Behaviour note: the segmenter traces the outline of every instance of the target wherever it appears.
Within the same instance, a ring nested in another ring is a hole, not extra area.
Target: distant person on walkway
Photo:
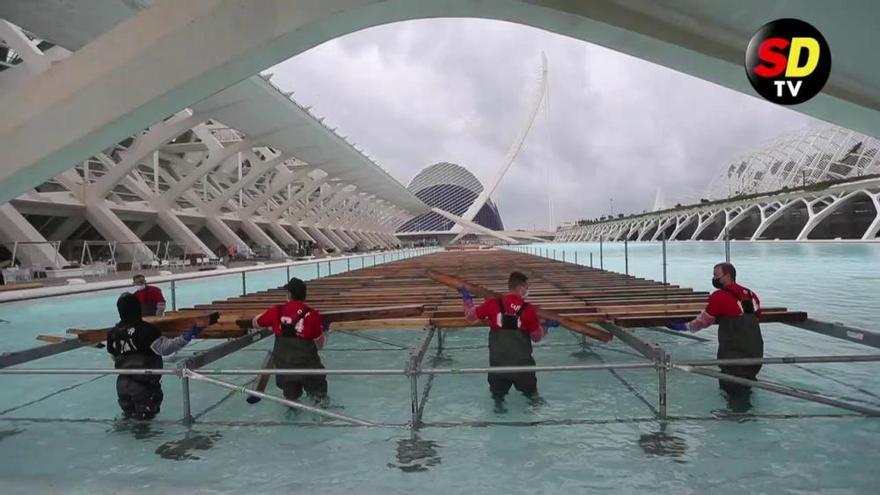
[[[135,289],[134,293],[141,305],[141,312],[142,316],[163,316],[165,311],[166,302],[160,288],[153,286],[147,285],[146,280],[144,275],[138,274],[133,277],[133,282]]]
[[[305,304],[307,290],[304,282],[297,278],[293,278],[285,285],[289,302],[271,307],[251,321],[239,321],[240,326],[254,328],[271,328],[276,337],[273,349],[273,362],[275,368],[286,369],[324,369],[318,350],[324,346],[330,323],[324,323],[319,313]],[[283,392],[285,398],[296,402],[304,392],[317,403],[326,403],[328,391],[326,375],[276,375],[276,384]]]
[[[142,320],[141,304],[135,295],[125,293],[117,300],[117,307],[120,320],[107,336],[107,350],[113,356],[116,369],[163,369],[162,356],[170,355],[182,348],[204,329],[197,327],[193,327],[182,335],[174,338],[163,337],[157,327]],[[119,404],[125,417],[142,420],[150,420],[158,414],[163,397],[160,381],[161,375],[118,375],[116,386]],[[213,323],[220,314],[216,314],[211,319]]]
[[[714,266],[712,284],[717,290],[710,295],[707,307],[697,318],[687,323],[674,323],[667,326],[674,330],[695,332],[714,324],[719,323],[717,359],[747,358],[763,358],[763,341],[759,323],[761,314],[759,297],[754,292],[736,283],[736,269],[731,263],[719,263]],[[755,381],[762,366],[758,364],[745,366],[720,366],[721,372],[727,374]],[[730,395],[742,394],[750,391],[750,387],[721,380],[719,386]]]
[[[547,333],[548,327],[557,326],[557,322],[547,321],[543,327],[533,306],[525,301],[529,287],[527,275],[514,270],[509,276],[508,284],[509,292],[500,298],[487,299],[479,306],[475,307],[472,296],[466,288],[459,288],[463,301],[465,317],[470,321],[485,321],[490,325],[489,340],[489,356],[490,366],[534,366],[532,343],[541,341]],[[533,405],[544,403],[538,393],[536,376],[534,372],[526,373],[489,373],[488,378],[489,387],[497,412],[505,412],[504,399],[512,386],[527,397]]]

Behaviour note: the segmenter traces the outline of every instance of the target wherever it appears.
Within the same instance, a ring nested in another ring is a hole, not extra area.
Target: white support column
[[[865,191],[871,198],[875,208],[875,218],[866,230],[861,240],[874,240],[877,236],[878,232],[880,232],[880,192],[874,193],[869,192]]]
[[[697,218],[697,214],[693,214],[691,215],[687,215],[682,218],[681,217],[677,220],[678,224],[669,238],[676,241],[680,233],[692,223]]]
[[[85,220],[79,212],[69,217],[51,233],[49,235],[49,239],[63,241],[65,240],[76,231]]]
[[[247,233],[250,238],[258,244],[269,247],[274,258],[283,258],[285,254],[284,250],[261,228],[252,220],[248,218],[249,219],[242,219],[241,222],[242,229]]]
[[[292,235],[283,227],[276,222],[268,222],[266,225],[275,237],[286,246],[292,245],[298,243],[297,239]]]
[[[659,222],[659,226],[654,234],[651,239],[652,241],[656,241],[660,239],[661,235],[676,219],[675,217],[671,217]]]
[[[33,242],[42,243],[47,241],[27,220],[24,216],[19,213],[10,203],[0,204],[0,235],[4,242]],[[42,268],[49,267],[59,268],[69,263],[51,244],[32,244],[25,248],[18,249],[16,255],[21,261],[23,266],[34,266]],[[7,246],[8,250],[12,251],[12,246]]]
[[[203,122],[207,117],[200,114],[192,114],[188,109],[180,112],[171,119],[153,125],[143,134],[136,136],[131,146],[120,161],[112,166],[107,173],[89,187],[91,198],[102,199],[138,165],[148,158],[152,153],[163,145],[181,134]]]
[[[758,240],[766,230],[790,208],[798,203],[804,203],[806,206],[806,200],[799,198],[795,198],[780,206],[770,215],[765,217],[766,207],[762,209],[762,216],[763,220],[752,236],[750,240]]]
[[[702,213],[700,216],[700,221],[697,227],[690,240],[696,240],[703,231],[713,222],[715,218],[718,214],[723,212],[724,210],[720,209],[713,212],[707,212],[704,219]]]
[[[168,207],[173,206],[175,202],[184,192],[188,190],[205,175],[213,171],[225,161],[231,158],[241,151],[248,150],[259,144],[259,140],[265,137],[255,136],[234,143],[223,148],[221,152],[217,153],[210,153],[198,166],[170,188],[159,198],[158,202]]]
[[[330,176],[325,176],[318,179],[313,180],[304,184],[302,188],[291,197],[287,199],[278,206],[262,216],[270,221],[275,221],[284,216],[292,225],[308,213],[311,209],[308,202],[308,196],[320,188],[323,184],[329,180]],[[288,208],[295,205],[300,200],[306,201],[306,208],[297,211],[292,215],[286,215]],[[321,201],[325,197],[325,192],[322,192],[317,201]],[[330,194],[329,190],[326,194]]]
[[[807,207],[809,219],[795,240],[801,241],[807,240],[811,232],[826,218],[842,205],[855,196],[862,193],[861,191],[854,191],[847,194],[839,196],[827,195],[816,199],[807,203]],[[814,205],[825,202],[830,198],[834,198],[826,206],[823,210],[817,213],[814,210]]]

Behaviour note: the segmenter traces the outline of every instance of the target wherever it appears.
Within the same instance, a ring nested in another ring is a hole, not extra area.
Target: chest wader
[[[744,314],[738,317],[723,317],[719,318],[718,338],[719,342],[717,354],[718,359],[752,358],[763,358],[763,341],[759,323],[754,310],[754,305],[751,299],[740,300]],[[727,374],[748,379],[755,380],[762,366],[758,365],[720,366],[720,372]],[[719,387],[731,394],[745,393],[752,387],[719,380]],[[731,290],[732,295],[738,298]]]
[[[506,313],[503,301],[500,297],[498,301],[501,322],[500,329],[489,331],[489,348],[490,366],[531,366],[535,364],[532,354],[532,344],[528,334],[522,331],[520,317],[528,305],[524,303],[520,309],[513,315]],[[519,391],[527,396],[537,395],[537,380],[534,372],[528,373],[489,373],[488,378],[491,394],[495,400],[503,398],[513,386]]]
[[[157,303],[141,303],[141,312],[142,316],[156,316],[157,310]]]
[[[290,323],[283,323],[279,321],[281,336],[276,336],[273,349],[273,359],[275,367],[281,369],[324,369],[323,365],[318,354],[317,346],[313,340],[305,339],[298,336],[296,329],[297,323],[305,323],[304,320],[311,310],[307,308],[298,318]],[[324,398],[327,394],[326,375],[276,375],[276,385],[283,391],[285,399],[292,400],[299,400],[304,390],[313,398]]]
[[[161,375],[118,375],[116,385],[118,401],[125,417],[143,420],[153,419],[159,412],[164,397],[161,387]],[[109,349],[113,355],[116,369],[163,369],[163,359],[150,349],[142,350],[137,348],[134,339],[127,334],[127,329],[115,329],[114,336],[107,340]]]

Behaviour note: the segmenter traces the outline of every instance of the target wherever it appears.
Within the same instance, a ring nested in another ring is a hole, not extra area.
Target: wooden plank
[[[609,342],[613,337],[608,333],[585,325],[554,312],[535,306],[536,312],[540,318],[556,320],[565,328],[586,335],[603,342]],[[432,279],[438,282],[453,288],[464,287],[476,295],[487,298],[494,297],[500,297],[500,294],[488,290],[477,285],[471,284],[457,277],[434,270],[428,270],[427,275]]]

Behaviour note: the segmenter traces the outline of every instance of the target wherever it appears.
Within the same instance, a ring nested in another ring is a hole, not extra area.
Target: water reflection
[[[428,440],[422,440],[417,434],[413,434],[410,438],[402,439],[397,442],[397,460],[399,464],[388,463],[388,467],[397,468],[404,472],[423,472],[428,470],[428,467],[435,466],[441,463],[441,458],[438,453],[438,443]]]
[[[639,444],[645,454],[653,456],[671,457],[674,462],[682,463],[686,462],[680,458],[684,458],[687,451],[687,444],[684,438],[679,437],[666,433],[666,427],[662,425],[660,431],[641,435],[639,439]]]
[[[191,452],[198,450],[209,450],[213,447],[215,442],[223,436],[218,432],[203,434],[193,431],[188,431],[184,439],[167,442],[156,449],[155,453],[164,459],[175,460],[199,460],[200,458]]]
[[[113,433],[131,433],[136,440],[143,440],[152,438],[163,435],[164,431],[149,421],[142,421],[126,419],[121,419],[114,422],[108,432]]]
[[[0,441],[12,436],[17,435],[25,431],[24,429],[12,429],[10,430],[0,430]]]

